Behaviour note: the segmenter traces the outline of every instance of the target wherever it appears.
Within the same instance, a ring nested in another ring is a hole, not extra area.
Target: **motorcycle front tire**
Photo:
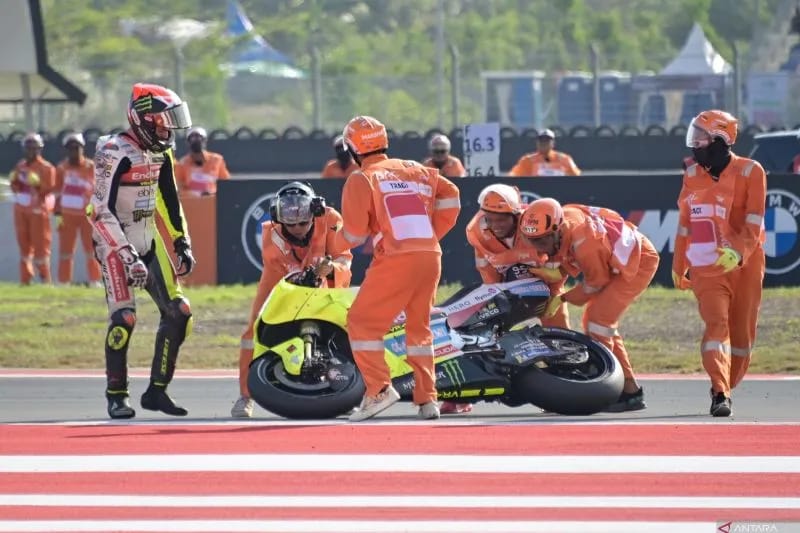
[[[282,371],[283,364],[280,358],[266,355],[254,360],[251,364],[248,376],[248,388],[252,399],[262,408],[277,415],[291,419],[332,419],[347,413],[360,404],[365,392],[365,385],[360,374],[356,369],[354,378],[344,389],[317,395],[293,393],[273,383],[270,377],[272,373]]]

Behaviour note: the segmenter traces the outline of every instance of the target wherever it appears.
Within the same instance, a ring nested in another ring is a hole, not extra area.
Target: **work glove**
[[[552,318],[557,312],[559,308],[564,302],[561,294],[556,294],[550,298],[546,306],[543,317],[546,318]]]
[[[63,225],[63,216],[60,214],[56,214],[54,218],[55,218],[55,220],[56,228],[60,230]]]
[[[686,275],[686,273],[680,274],[673,270],[672,273],[672,277],[673,283],[675,288],[681,290],[686,290],[691,288],[691,281]]]
[[[123,264],[126,272],[128,285],[135,288],[144,288],[148,278],[148,269],[135,250],[130,246],[125,246],[117,251],[117,254]]]
[[[315,272],[318,277],[322,279],[326,279],[334,270],[334,264],[330,255],[325,257],[318,259],[314,267]]]
[[[41,181],[40,177],[37,173],[29,170],[26,174],[26,182],[31,186],[35,187],[39,186]]]
[[[177,275],[182,277],[188,275],[193,269],[196,264],[196,261],[193,256],[190,245],[185,237],[180,237],[174,241],[174,250],[177,257]]]
[[[559,268],[538,267],[540,268],[529,268],[530,273],[534,275],[547,283],[555,283],[560,281],[565,277]]]
[[[714,264],[722,267],[725,273],[728,273],[738,267],[742,259],[740,254],[735,250],[729,247],[720,247],[716,249],[720,254],[720,256]]]

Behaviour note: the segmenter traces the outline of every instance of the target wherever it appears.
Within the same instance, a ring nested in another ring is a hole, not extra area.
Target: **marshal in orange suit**
[[[705,327],[700,349],[703,363],[711,382],[711,416],[726,417],[732,414],[731,391],[742,381],[749,366],[755,341],[765,270],[765,233],[763,225],[766,199],[766,175],[761,165],[753,160],[735,155],[731,150],[738,134],[738,120],[728,113],[720,110],[709,110],[701,113],[693,119],[687,131],[687,146],[692,148],[695,163],[685,170],[678,202],[680,217],[672,268],[674,285],[680,289],[692,288],[698,303],[699,313]]]
[[[342,211],[344,226],[341,237],[348,247],[355,247],[372,238],[373,258],[349,314],[347,326],[355,361],[366,383],[366,392],[359,410],[350,416],[350,421],[360,421],[374,416],[399,401],[399,394],[391,385],[390,373],[384,358],[383,337],[399,314],[405,310],[407,362],[414,371],[415,381],[413,400],[418,407],[420,419],[439,418],[435,382],[433,340],[430,328],[430,316],[441,272],[441,250],[439,241],[455,224],[460,208],[459,192],[456,186],[433,169],[427,168],[414,161],[396,159],[387,157],[388,139],[385,126],[372,116],[357,116],[347,123],[343,133],[346,144],[361,168],[349,176],[343,190]]]
[[[74,256],[79,236],[85,257],[88,282],[93,285],[100,285],[100,265],[94,254],[92,238],[92,227],[86,215],[86,207],[89,203],[94,187],[94,174],[95,170],[93,161],[84,157],[85,140],[81,133],[71,133],[64,136],[63,143],[68,156],[56,166],[56,191],[55,212],[56,224],[59,234],[58,282],[62,284],[70,283],[73,278]]]
[[[36,133],[29,133],[23,138],[22,145],[25,157],[17,163],[10,175],[10,186],[14,196],[14,222],[20,253],[20,280],[23,285],[29,285],[34,278],[34,266],[42,283],[51,283],[50,261],[52,236],[49,215],[52,209],[53,193],[55,186],[55,168],[40,155],[44,144],[42,137]]]

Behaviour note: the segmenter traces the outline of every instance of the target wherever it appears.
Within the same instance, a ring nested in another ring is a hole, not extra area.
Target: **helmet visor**
[[[152,114],[154,119],[153,122],[159,126],[169,129],[186,129],[192,126],[192,122],[188,106],[185,102],[176,106],[160,112]]]
[[[690,148],[703,148],[709,145],[712,141],[712,137],[709,132],[697,125],[693,119],[686,132],[686,146]]]
[[[277,222],[284,224],[295,224],[308,222],[312,219],[311,206],[311,198],[305,195],[292,194],[277,198],[276,210]]]

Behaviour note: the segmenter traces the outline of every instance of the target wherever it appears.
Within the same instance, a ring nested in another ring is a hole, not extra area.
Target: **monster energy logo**
[[[134,101],[133,105],[134,109],[138,112],[144,112],[148,111],[152,109],[152,95],[148,94],[148,95],[141,97]]]
[[[440,364],[450,382],[456,386],[460,386],[465,383],[466,379],[464,374],[457,359],[450,359]]]

